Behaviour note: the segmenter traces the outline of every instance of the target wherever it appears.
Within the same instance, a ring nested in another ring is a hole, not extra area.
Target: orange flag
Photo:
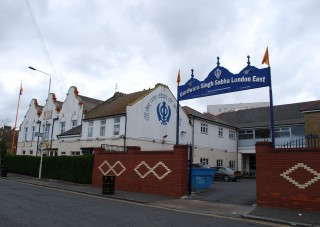
[[[20,95],[22,95],[23,91],[22,83],[21,81],[20,90]]]
[[[179,86],[180,80],[180,68],[179,70],[177,79],[177,83]]]
[[[270,67],[269,57],[268,50],[268,46],[266,50],[266,51],[262,60],[262,63],[260,64],[266,64]]]

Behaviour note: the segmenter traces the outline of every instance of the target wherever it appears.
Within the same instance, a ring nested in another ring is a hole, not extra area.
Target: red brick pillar
[[[186,195],[188,192],[188,146],[186,145],[175,145],[174,147],[174,151],[177,156],[179,156],[179,160],[177,164],[180,164],[179,169],[181,173],[180,184],[181,184],[180,188],[181,186],[180,196]]]
[[[270,181],[272,178],[271,174],[272,174],[270,166],[270,160],[271,162],[273,161],[268,159],[270,159],[270,151],[272,151],[272,142],[268,142],[264,141],[266,142],[257,142],[256,145],[256,201],[258,205],[258,206],[262,206],[266,204],[266,193],[268,193],[268,187],[270,187]]]

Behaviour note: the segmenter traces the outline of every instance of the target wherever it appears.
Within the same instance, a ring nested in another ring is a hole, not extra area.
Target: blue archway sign
[[[220,67],[219,57],[217,57],[217,65],[208,75],[203,81],[199,81],[199,80],[195,78],[193,68],[191,71],[191,78],[183,85],[179,86],[180,78],[180,70],[178,75],[177,100],[177,106],[179,106],[179,101],[215,95],[234,92],[265,87],[269,87],[270,103],[271,124],[272,136],[272,143],[274,147],[274,129],[273,108],[270,67],[260,69],[250,65],[250,56],[247,56],[248,60],[247,62],[247,66],[243,69],[237,74],[233,74],[227,69],[221,66]],[[179,111],[177,111],[177,127],[176,144],[180,143],[179,142]],[[266,63],[269,65],[268,49],[261,64]]]
[[[251,66],[249,60],[247,66],[237,74],[233,74],[227,69],[221,66],[220,67],[219,58],[218,59],[217,66],[210,72],[205,80],[201,81],[198,80],[194,77],[193,70],[191,70],[191,77],[184,85],[178,86],[178,98],[180,101],[190,99],[221,94],[257,88],[266,87],[270,85],[269,69],[267,68],[259,69],[253,66]]]

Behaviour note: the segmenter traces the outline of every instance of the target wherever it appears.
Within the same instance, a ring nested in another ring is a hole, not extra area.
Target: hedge
[[[42,170],[42,178],[53,179],[85,184],[91,184],[92,179],[93,159],[93,155],[85,155],[83,156],[63,156],[43,157]],[[39,176],[40,157],[31,156],[13,155],[6,155],[4,163],[8,168],[8,172],[26,175],[35,177]]]

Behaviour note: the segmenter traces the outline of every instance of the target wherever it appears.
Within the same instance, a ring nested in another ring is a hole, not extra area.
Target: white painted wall
[[[76,87],[72,86],[73,87],[70,87],[68,91],[67,96],[64,102],[61,110],[59,114],[59,121],[55,123],[57,123],[57,127],[55,127],[55,134],[53,135],[57,135],[61,134],[61,122],[65,122],[65,131],[72,129],[72,120],[77,120],[77,125],[81,125],[82,118],[83,112],[83,105],[80,105],[80,101],[77,97],[76,92]]]
[[[22,123],[20,127],[21,127],[18,137],[17,151],[16,155],[22,155],[24,150],[26,155],[30,155],[30,151],[32,151],[34,156],[35,155],[37,148],[37,137],[34,137],[34,139],[32,139],[32,127],[35,127],[37,132],[38,132],[39,126],[36,122],[42,118],[38,117],[36,106],[37,106],[37,101],[36,99],[32,99],[30,103],[29,108]],[[28,128],[27,137],[25,137],[25,129]]]
[[[153,150],[166,149],[168,144],[171,149],[172,145],[176,143],[176,119],[177,103],[175,98],[167,87],[161,85],[133,105],[127,107],[127,137],[129,140],[128,145],[135,144],[133,141],[143,141],[144,146],[141,150],[149,149]],[[180,107],[180,119],[181,123],[179,132],[184,131],[187,133],[179,133],[179,144],[191,143],[191,128],[187,117]],[[170,111],[170,115],[164,116],[167,117],[165,121],[159,120],[158,112],[159,112],[161,108],[169,113]],[[150,144],[146,145],[148,141]]]

